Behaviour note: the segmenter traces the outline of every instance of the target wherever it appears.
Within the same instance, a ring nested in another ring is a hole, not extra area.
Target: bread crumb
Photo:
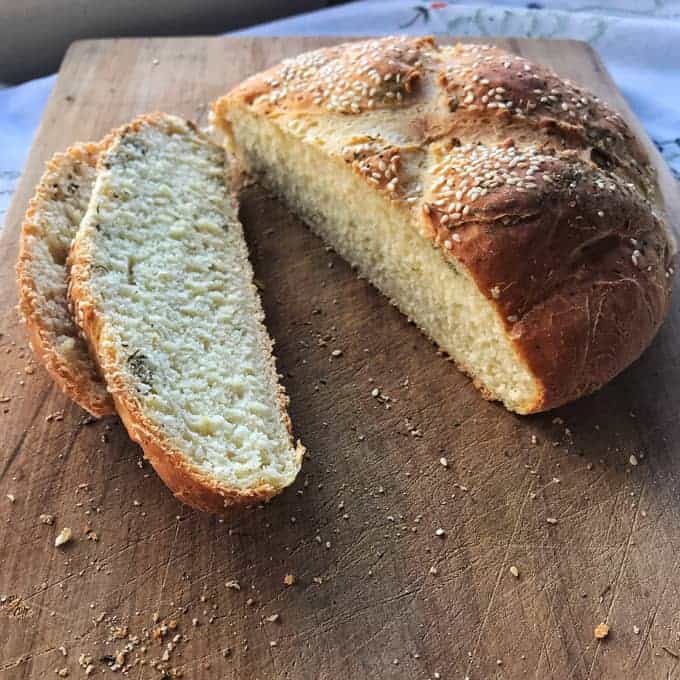
[[[549,524],[553,524],[554,525],[558,523],[558,521],[556,518],[552,517],[548,517],[546,520]]]
[[[60,532],[56,538],[54,543],[55,547],[59,547],[64,545],[71,541],[72,537],[72,530],[68,527],[64,527]]]
[[[378,388],[374,388],[371,392],[371,396],[375,398],[379,397],[380,395],[380,391]]]
[[[265,617],[266,622],[274,623],[280,620],[280,614],[276,613]]]
[[[292,574],[286,574],[284,577],[283,582],[284,580],[284,585],[289,586],[291,586],[295,584],[296,580],[295,576]]]
[[[238,581],[234,580],[230,580],[225,583],[225,588],[240,591],[241,587]]]
[[[594,634],[595,638],[601,640],[607,638],[609,634],[609,626],[605,623],[600,623],[594,630]]]
[[[40,522],[47,525],[53,525],[54,523],[54,515],[48,514],[41,514],[39,517]]]
[[[429,574],[432,575],[438,575],[438,570],[435,566],[431,566],[429,569]]]
[[[16,500],[16,498],[13,494],[9,493],[5,495],[11,504],[14,504]]]
[[[631,466],[636,466],[638,465],[638,461],[637,457],[633,454],[631,454],[629,458],[629,462]]]
[[[331,356],[335,358],[342,356],[343,352],[343,351],[339,349],[336,349],[331,352]]]
[[[435,532],[435,535],[438,537],[443,538],[447,535],[446,534],[445,530],[441,528],[437,528]]]
[[[112,634],[114,639],[123,639],[128,636],[129,630],[127,626],[118,626],[113,629]],[[170,622],[167,626],[170,627]]]
[[[519,571],[517,567],[513,565],[509,568],[510,573],[516,578],[519,578]]]
[[[640,631],[640,628],[636,625],[633,626],[633,631],[635,635],[639,635]]]
[[[446,468],[448,468],[448,461],[446,457],[441,457],[439,461],[442,466]]]

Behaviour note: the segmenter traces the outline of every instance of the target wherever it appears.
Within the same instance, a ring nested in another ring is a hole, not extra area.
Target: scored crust
[[[32,349],[65,394],[95,417],[115,414],[114,405],[96,365],[88,352],[88,348],[71,316],[67,300],[68,271],[67,258],[69,248],[87,206],[94,181],[97,159],[109,142],[105,138],[102,142],[73,145],[65,153],[56,153],[49,162],[32,198],[22,224],[17,271],[20,313],[25,321]]]
[[[199,510],[219,514],[235,506],[245,506],[267,501],[283,489],[270,484],[249,488],[235,488],[226,486],[189,461],[160,428],[148,418],[138,398],[128,372],[114,348],[105,339],[105,323],[89,282],[90,271],[94,260],[91,241],[82,227],[77,235],[70,253],[71,275],[69,295],[76,321],[83,331],[95,353],[120,417],[132,439],[142,447],[145,456],[178,500]],[[110,146],[111,150],[123,136],[134,133],[146,126],[153,126],[174,131],[190,129],[193,133],[202,135],[193,123],[163,113],[153,113],[140,116],[112,133]],[[283,387],[277,383],[275,387],[281,416],[288,433],[291,449],[295,451],[298,469],[305,451],[301,443],[292,441],[292,425],[287,411],[288,397]],[[276,373],[271,340],[267,339],[261,349],[275,377]],[[105,168],[106,155],[102,153],[99,162]],[[236,200],[232,193],[231,202],[236,216]],[[246,260],[244,266],[250,266]]]
[[[467,44],[440,46],[431,38],[391,37],[325,48],[298,56],[252,77],[213,104],[212,120],[227,136],[226,144],[248,165],[232,133],[232,119],[245,111],[268,120],[286,133],[320,149],[334,161],[347,166],[404,215],[404,229],[414,227],[446,257],[464,269],[496,311],[518,358],[537,382],[536,400],[517,409],[523,413],[547,410],[594,391],[634,361],[649,344],[667,313],[672,288],[675,242],[662,217],[655,175],[647,154],[622,117],[589,92],[543,67],[492,46]]]

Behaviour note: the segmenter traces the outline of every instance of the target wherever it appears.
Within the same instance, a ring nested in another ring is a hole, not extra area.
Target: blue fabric
[[[553,2],[517,2],[513,0],[499,0],[466,4],[439,2],[417,3],[412,0],[374,0],[351,3],[250,28],[238,33],[250,35],[383,35],[396,33],[573,38],[587,41],[597,50],[633,109],[661,150],[676,175],[680,179],[680,0],[612,0],[604,3],[593,0],[561,0]],[[4,216],[11,193],[19,175],[55,78],[51,76],[0,91],[0,221]]]

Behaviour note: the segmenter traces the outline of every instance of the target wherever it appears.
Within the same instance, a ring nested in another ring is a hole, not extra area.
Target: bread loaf
[[[71,244],[88,204],[95,176],[97,159],[106,142],[74,145],[64,153],[58,153],[50,160],[31,201],[22,225],[17,273],[20,311],[26,323],[32,348],[61,389],[79,405],[97,417],[115,413],[112,400],[94,362],[90,357],[86,345],[73,321],[67,302],[68,271],[66,261]]]
[[[598,389],[637,358],[653,338],[667,312],[671,291],[675,246],[657,208],[655,178],[646,153],[621,117],[596,97],[544,67],[487,45],[440,46],[431,38],[386,38],[323,49],[298,56],[244,82],[213,105],[212,118],[245,168],[277,193],[319,234],[389,298],[468,373],[485,396],[521,414],[550,409]]]
[[[93,348],[118,412],[129,433],[179,500],[200,509],[217,513],[230,506],[266,500],[291,483],[299,470],[304,447],[293,443],[285,393],[279,385],[270,340],[263,325],[263,315],[233,197],[225,183],[225,153],[190,123],[161,113],[137,119],[113,134],[109,148],[101,155],[92,196],[72,248],[70,296],[75,317]]]

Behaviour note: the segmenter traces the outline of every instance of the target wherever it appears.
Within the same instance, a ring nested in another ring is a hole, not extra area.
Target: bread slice
[[[178,499],[200,510],[219,512],[230,506],[266,500],[294,481],[305,449],[292,441],[286,394],[278,382],[271,341],[263,325],[263,310],[253,282],[253,275],[234,198],[225,184],[225,152],[187,121],[161,113],[140,117],[114,133],[109,149],[101,156],[92,198],[73,245],[70,294],[75,316],[93,348],[119,413],[132,439],[140,443],[147,458]]]
[[[262,180],[456,361],[488,398],[501,401],[511,411],[529,413],[553,408],[597,389],[635,360],[650,342],[669,308],[674,245],[656,211],[653,172],[645,152],[621,117],[594,96],[543,67],[487,45],[440,46],[430,38],[389,38],[335,46],[300,55],[249,79],[212,105],[213,121],[248,172]]]
[[[89,356],[87,346],[72,318],[67,301],[68,270],[67,257],[72,241],[87,207],[94,182],[98,157],[106,142],[74,145],[64,153],[58,153],[49,161],[25,216],[21,231],[19,259],[17,265],[19,307],[26,324],[32,348],[59,386],[74,401],[97,418],[115,413],[113,402],[93,360]]]

